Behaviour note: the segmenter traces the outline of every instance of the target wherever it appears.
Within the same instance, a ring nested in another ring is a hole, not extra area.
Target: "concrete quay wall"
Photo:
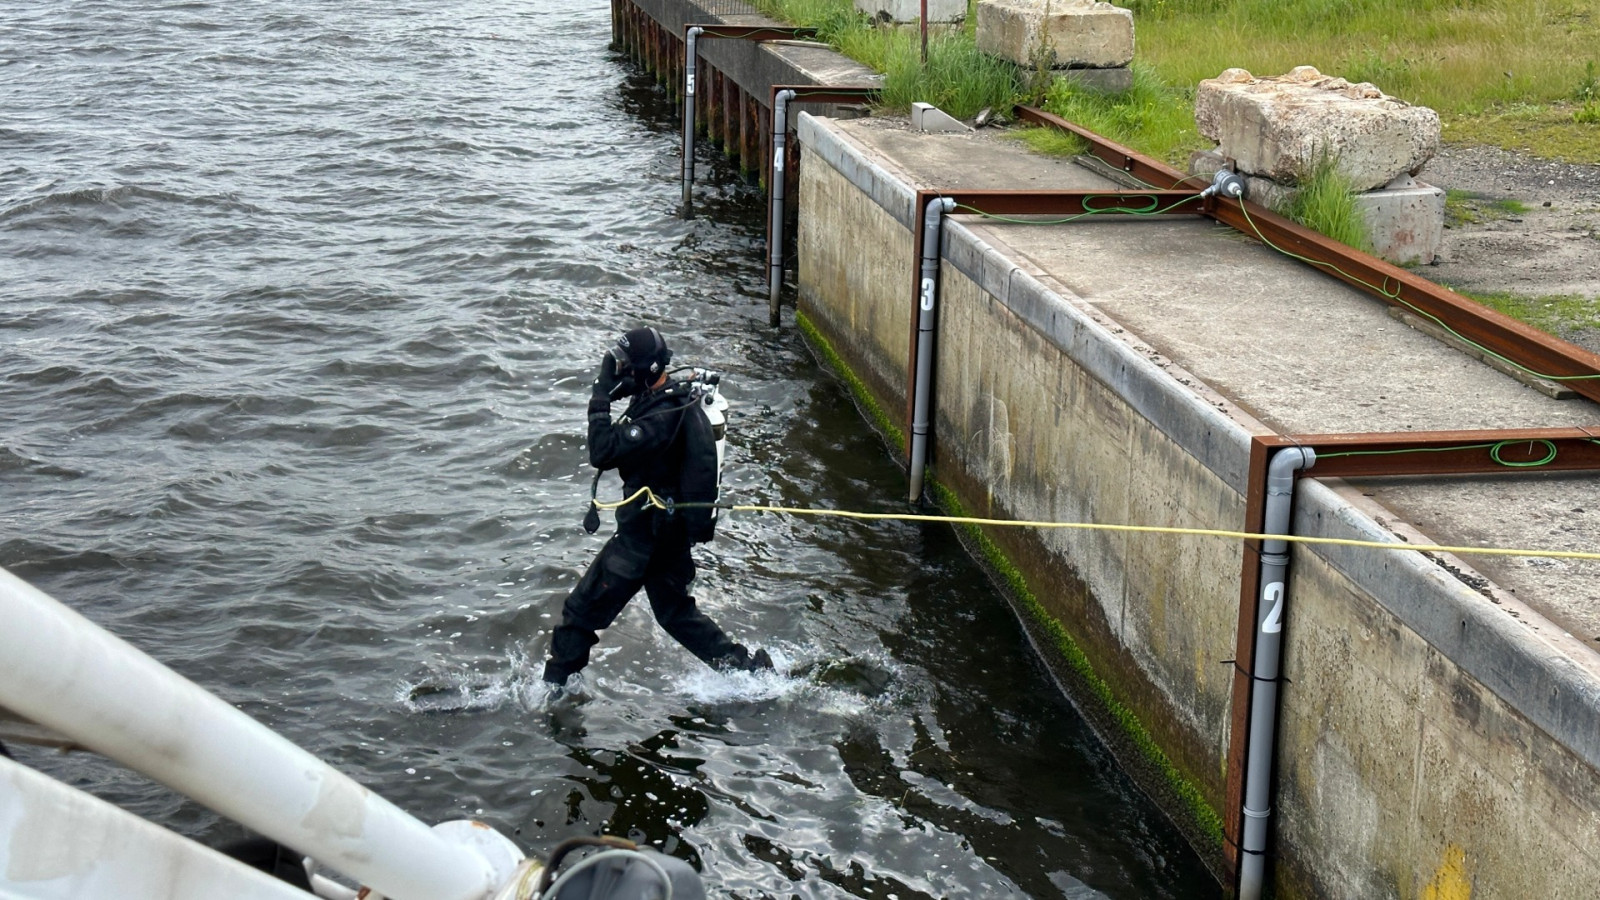
[[[1600,877],[1600,685],[1593,660],[1577,659],[1420,554],[1294,545],[1274,804],[1277,897],[1588,897]],[[1072,295],[1062,279],[1012,252],[996,229],[958,215],[945,221],[941,271],[933,476],[973,514],[1010,518],[1238,529],[1243,524],[1249,437],[1271,430]],[[1177,800],[1185,792],[1146,772],[1141,781],[1216,860],[1215,815],[1221,817],[1229,737],[1232,669],[1242,555],[1238,542],[1206,537],[993,528],[988,536],[1025,579],[1039,606],[1022,608],[1037,636],[1062,627],[1101,679],[1213,816]],[[912,304],[914,184],[904,171],[824,119],[801,117],[799,309],[894,422],[904,428]],[[1394,541],[1373,501],[1348,484],[1301,480],[1292,530],[1295,534]]]

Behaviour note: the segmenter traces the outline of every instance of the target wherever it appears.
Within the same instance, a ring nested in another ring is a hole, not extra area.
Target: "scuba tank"
[[[691,380],[702,408],[712,428],[716,450],[716,492],[713,502],[720,501],[721,478],[726,454],[726,413],[730,406],[719,390],[721,374],[713,370],[694,368]],[[711,522],[714,527],[720,510],[714,506],[711,510]]]

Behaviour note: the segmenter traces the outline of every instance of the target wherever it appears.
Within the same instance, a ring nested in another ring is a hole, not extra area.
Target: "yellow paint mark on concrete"
[[[1459,845],[1451,844],[1446,847],[1442,861],[1434,877],[1426,887],[1423,894],[1423,900],[1470,900],[1472,892],[1471,883],[1467,876],[1464,850]]]

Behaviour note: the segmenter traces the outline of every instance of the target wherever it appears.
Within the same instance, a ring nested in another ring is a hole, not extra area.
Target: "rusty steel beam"
[[[1236,888],[1239,878],[1239,847],[1244,833],[1244,783],[1245,763],[1250,743],[1250,691],[1256,656],[1256,624],[1261,594],[1261,540],[1246,540],[1244,544],[1244,561],[1239,570],[1239,624],[1233,652],[1233,695],[1229,712],[1227,776],[1223,786],[1222,815],[1222,857],[1228,886]],[[1244,531],[1258,535],[1266,525],[1267,465],[1274,447],[1260,436],[1250,441],[1250,466],[1245,475]]]
[[[1196,179],[1166,164],[1122,146],[1057,115],[1030,106],[1018,105],[1013,110],[1018,120],[1073,133],[1088,143],[1091,155],[1153,187],[1175,188],[1186,181]]]
[[[1315,467],[1307,474],[1312,477],[1376,477],[1410,475],[1453,475],[1515,472],[1588,471],[1600,470],[1600,427],[1451,431],[1359,434],[1312,434],[1258,439],[1270,447],[1299,445],[1313,448],[1317,454]]]
[[[956,214],[967,213],[1009,216],[1036,215],[1123,214],[1197,215],[1202,213],[1204,204],[1197,190],[1090,191],[1074,190],[958,190],[931,192],[931,196],[941,196],[956,200]]]
[[[689,23],[684,26],[684,34],[690,28],[701,28],[700,38],[716,38],[739,39],[761,42],[816,37],[817,29],[809,27],[793,26],[749,26],[714,23]]]
[[[1221,198],[1210,198],[1203,213],[1390,304],[1442,325],[1457,336],[1544,378],[1563,382],[1576,393],[1600,403],[1600,356],[1504,315],[1408,271],[1319,234],[1256,204]],[[1178,170],[1110,141],[1060,117],[1031,107],[1017,106],[1014,111],[1020,120],[1067,131],[1087,141],[1094,156],[1148,184],[1178,185],[1186,177]]]
[[[1231,720],[1223,804],[1225,881],[1231,888],[1237,885],[1243,824],[1244,780],[1249,743],[1250,699],[1257,630],[1262,541],[1245,540],[1240,581],[1240,599],[1230,707]],[[1247,475],[1244,531],[1260,534],[1265,522],[1266,483],[1271,446],[1265,438],[1257,437],[1252,440]]]

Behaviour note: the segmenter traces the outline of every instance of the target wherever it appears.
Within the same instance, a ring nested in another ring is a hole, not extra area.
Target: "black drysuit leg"
[[[644,586],[657,622],[676,640],[704,662],[713,665],[731,665],[741,668],[748,666],[749,654],[747,648],[732,641],[711,619],[698,609],[695,599],[687,592],[696,572],[687,536],[680,528],[663,536],[652,556],[645,575]]]
[[[629,535],[618,533],[608,540],[585,574],[564,602],[561,622],[553,632],[549,657],[543,673],[543,680],[559,684],[588,664],[591,647],[599,640],[596,632],[608,627],[642,585],[651,550],[649,545]]]
[[[748,649],[731,641],[714,622],[698,610],[693,598],[686,592],[696,573],[687,537],[674,528],[654,541],[623,532],[612,536],[563,605],[562,622],[555,629],[542,679],[559,685],[588,664],[591,647],[598,641],[597,632],[608,627],[642,585],[646,589],[656,618],[666,631],[704,662],[742,667],[748,664]]]

